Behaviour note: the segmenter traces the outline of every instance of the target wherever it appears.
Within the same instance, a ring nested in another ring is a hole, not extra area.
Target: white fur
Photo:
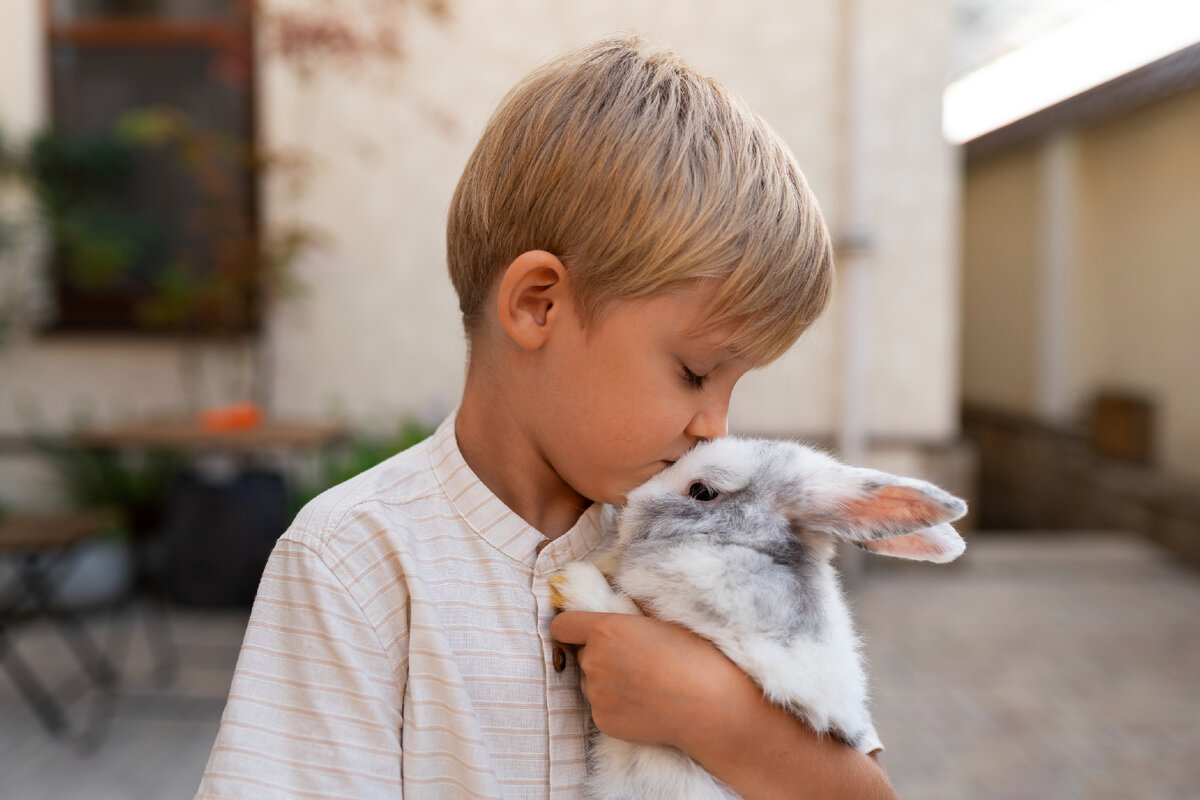
[[[867,753],[879,746],[867,706],[867,682],[852,621],[831,562],[836,536],[882,554],[936,561],[951,560],[963,551],[962,540],[947,523],[965,514],[965,504],[928,483],[842,465],[829,456],[791,442],[727,438],[696,447],[668,469],[630,493],[617,522],[615,549],[602,558],[608,579],[592,563],[573,562],[552,579],[556,603],[563,609],[640,614],[634,598],[657,617],[679,623],[710,640],[760,685],[766,698],[796,714],[817,732],[838,735]],[[626,743],[596,732],[590,754],[588,795],[599,800],[735,798],[735,794],[675,748]],[[695,499],[688,491],[697,482],[720,492],[715,500]],[[752,530],[730,531],[722,523],[722,514],[750,522]],[[781,631],[764,628],[768,620],[782,624]],[[794,591],[784,598],[776,589],[782,585]]]

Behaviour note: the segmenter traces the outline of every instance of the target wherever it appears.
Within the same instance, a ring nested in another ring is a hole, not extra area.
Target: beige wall
[[[1038,282],[1036,267],[1038,259],[1039,211],[1036,151],[1024,149],[968,168],[963,191],[963,347],[962,352],[963,400],[1031,414],[1035,409]]]
[[[1105,287],[1103,319],[1097,319],[1094,334],[1106,343],[1101,382],[1146,392],[1157,401],[1161,416],[1158,445],[1165,466],[1200,478],[1200,259],[1200,153],[1197,133],[1200,129],[1200,90],[1194,90],[1171,100],[1161,102],[1134,116],[1110,122],[1089,133],[1084,154],[1088,182],[1085,200],[1092,233],[1092,255]]]
[[[836,0],[560,3],[543,0],[452,0],[446,23],[413,16],[407,30],[407,61],[385,76],[350,78],[332,71],[301,81],[274,65],[263,70],[260,103],[263,134],[270,146],[308,151],[315,166],[306,192],[299,196],[283,185],[267,187],[267,221],[300,220],[330,233],[330,243],[300,265],[309,297],[280,309],[270,320],[278,413],[297,417],[337,413],[362,423],[381,422],[407,411],[435,415],[457,401],[465,354],[452,291],[444,269],[444,213],[459,172],[489,113],[506,90],[535,64],[574,44],[617,30],[635,30],[668,43],[746,98],[790,143],[838,233],[844,134],[841,128],[839,5]],[[957,184],[955,157],[940,135],[940,100],[951,21],[948,0],[864,0],[869,27],[863,32],[869,73],[866,111],[873,230],[869,428],[873,433],[943,440],[957,431]],[[82,409],[101,419],[184,407],[173,347],[159,344],[73,338],[29,341],[0,355],[0,431],[23,427],[17,406],[36,406],[55,425]],[[838,426],[839,313],[837,308],[780,363],[747,378],[735,396],[730,422],[736,430],[828,435]],[[39,47],[26,46],[34,22],[24,17],[0,29],[0,118],[38,118]],[[203,399],[212,402],[229,399],[220,371],[212,372]],[[23,48],[10,50],[7,39],[20,36]]]
[[[1109,387],[1145,392],[1157,402],[1160,418],[1158,443],[1163,467],[1172,472],[1200,478],[1200,316],[1195,312],[1200,295],[1200,154],[1195,133],[1200,129],[1200,91],[1193,90],[1116,119],[1073,132],[1077,145],[1072,288],[1067,307],[1073,333],[1070,394],[1080,414],[1096,390]],[[970,166],[966,176],[964,224],[965,317],[963,398],[1019,411],[1034,412],[1040,260],[1036,244],[1040,216],[1038,152],[1032,147]]]

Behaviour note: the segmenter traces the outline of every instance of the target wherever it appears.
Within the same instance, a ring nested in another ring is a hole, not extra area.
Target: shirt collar
[[[587,557],[603,540],[602,505],[593,502],[571,529],[547,545],[547,538],[504,504],[475,474],[464,460],[455,435],[456,409],[440,425],[431,439],[430,453],[433,471],[443,490],[458,514],[482,539],[510,558],[532,567],[544,546],[556,565]]]

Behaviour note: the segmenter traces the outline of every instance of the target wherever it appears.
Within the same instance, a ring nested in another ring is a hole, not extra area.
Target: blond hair
[[[588,322],[612,302],[650,296],[708,277],[723,281],[708,310],[702,333],[736,322],[729,346],[759,364],[783,353],[822,312],[832,291],[832,248],[820,210],[792,154],[769,126],[719,83],[704,77],[674,53],[626,36],[606,39],[570,53],[532,73],[509,93],[489,122],[462,175],[451,204],[447,229],[448,264],[469,336],[477,329],[489,291],[510,262],[523,252],[539,249],[556,254],[567,268],[574,297]]]

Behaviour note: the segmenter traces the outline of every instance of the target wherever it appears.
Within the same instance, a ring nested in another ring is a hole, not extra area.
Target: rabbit
[[[881,749],[867,706],[867,688],[858,639],[832,563],[838,539],[887,556],[947,563],[965,552],[965,542],[948,523],[966,514],[966,503],[930,483],[843,464],[823,453],[795,442],[727,437],[697,445],[672,465],[628,494],[625,506],[613,510],[614,545],[594,562],[574,561],[550,578],[552,603],[559,609],[640,614],[642,608],[657,618],[677,623],[710,640],[757,683],[769,700],[793,713],[818,733],[833,736],[866,753]],[[595,731],[589,745],[587,793],[596,800],[659,798],[737,798],[736,794],[675,747],[626,743]]]

